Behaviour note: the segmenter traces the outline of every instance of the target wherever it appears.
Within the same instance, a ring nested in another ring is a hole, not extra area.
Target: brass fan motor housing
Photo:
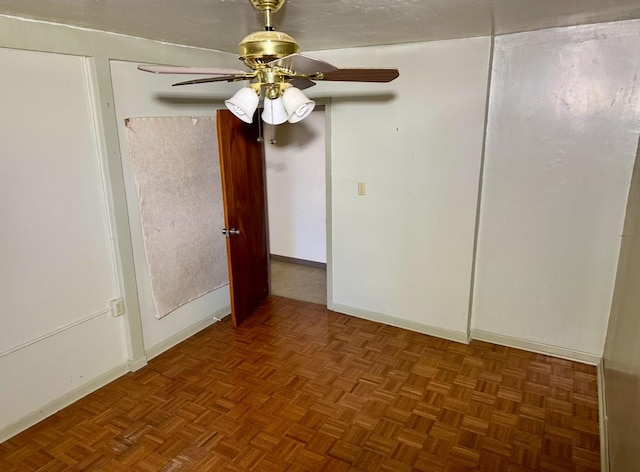
[[[285,33],[277,31],[260,31],[247,35],[239,45],[239,57],[250,69],[257,70],[266,67],[269,62],[279,59],[292,54],[296,54],[300,52],[300,48],[295,39]]]

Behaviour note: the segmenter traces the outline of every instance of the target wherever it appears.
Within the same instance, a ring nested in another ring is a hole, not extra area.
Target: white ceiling
[[[275,28],[293,35],[303,51],[481,36],[490,34],[493,28],[499,34],[553,27],[627,19],[640,18],[640,0],[289,0],[274,17]],[[255,11],[248,0],[0,0],[0,14],[48,21],[236,53],[239,41],[248,33],[262,29],[262,15]]]

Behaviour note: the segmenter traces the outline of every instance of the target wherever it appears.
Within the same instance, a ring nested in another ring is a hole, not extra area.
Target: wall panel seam
[[[26,342],[0,353],[0,358],[4,357],[42,341],[46,339],[61,333],[79,325],[99,317],[103,315],[111,313],[111,309],[107,308],[65,325],[57,329]]]
[[[478,186],[476,204],[476,212],[471,263],[470,284],[468,302],[467,329],[467,336],[469,340],[471,339],[472,321],[475,287],[476,269],[481,218],[481,213],[483,189],[483,184],[486,154],[487,144],[487,138],[489,118],[493,69],[495,42],[495,34],[492,34],[490,40],[488,67],[487,85],[482,143],[478,181]]]

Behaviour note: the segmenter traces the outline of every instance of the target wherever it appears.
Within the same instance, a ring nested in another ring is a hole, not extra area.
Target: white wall
[[[270,252],[276,255],[322,263],[326,263],[326,188],[325,111],[317,107],[312,114],[299,123],[274,126],[265,124],[264,128]],[[275,138],[276,143],[271,143],[271,138]]]
[[[198,64],[227,67],[237,66],[234,55],[169,45],[140,39],[0,16],[0,48],[2,104],[0,111],[0,211],[3,223],[0,235],[0,288],[4,306],[0,314],[0,375],[3,387],[0,408],[0,442],[129,370],[146,364],[130,232],[109,65],[110,59],[157,63]],[[123,296],[128,313],[115,319],[107,311],[109,297]],[[170,327],[163,335],[181,335],[182,324]]]
[[[91,87],[86,60],[78,56],[0,49],[0,62],[5,73],[0,74],[0,88],[3,92],[0,110],[0,210],[3,229],[0,234],[0,297],[3,301],[0,336],[0,377],[4,386],[0,411],[0,427],[12,422],[81,384],[125,362],[124,323],[111,317],[108,310],[110,299],[119,295],[110,244],[108,215],[105,203],[105,188],[94,128],[95,117],[89,92]],[[93,330],[100,329],[100,334],[87,352],[87,343],[65,342]],[[57,348],[43,348],[58,342],[65,344]]]
[[[111,61],[112,78],[117,122],[131,229],[137,282],[145,349],[147,353],[155,354],[159,346],[178,333],[194,325],[211,320],[213,316],[219,317],[230,313],[230,297],[228,284],[180,307],[167,316],[157,320],[153,301],[141,225],[140,210],[128,147],[125,119],[131,117],[166,116],[214,116],[216,108],[224,107],[224,99],[232,95],[241,86],[237,84],[209,84],[171,89],[171,83],[189,79],[182,76],[160,75],[144,73],[137,70],[137,64],[123,61]],[[210,91],[215,91],[216,95],[212,95]]]
[[[490,38],[477,38],[427,43],[316,52],[311,55],[343,67],[399,67],[400,78],[389,84],[321,84],[307,91],[310,96],[331,96],[332,230],[333,300],[328,303],[335,309],[462,340],[466,339],[477,199],[488,76]],[[366,182],[366,197],[357,196],[358,181]]]
[[[565,349],[567,353],[601,355],[610,307],[626,201],[640,126],[640,21],[555,29],[497,37],[495,45],[480,222],[473,316],[474,330],[501,336],[503,341],[518,339]]]

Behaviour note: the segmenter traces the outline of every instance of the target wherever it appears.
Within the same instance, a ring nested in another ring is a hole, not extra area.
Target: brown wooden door
[[[258,142],[258,127],[241,121],[227,110],[217,110],[217,126],[225,218],[225,228],[238,230],[239,234],[227,236],[227,248],[233,325],[237,326],[252,313],[257,306],[266,298],[269,292],[268,281],[268,259],[264,159],[262,144]]]

